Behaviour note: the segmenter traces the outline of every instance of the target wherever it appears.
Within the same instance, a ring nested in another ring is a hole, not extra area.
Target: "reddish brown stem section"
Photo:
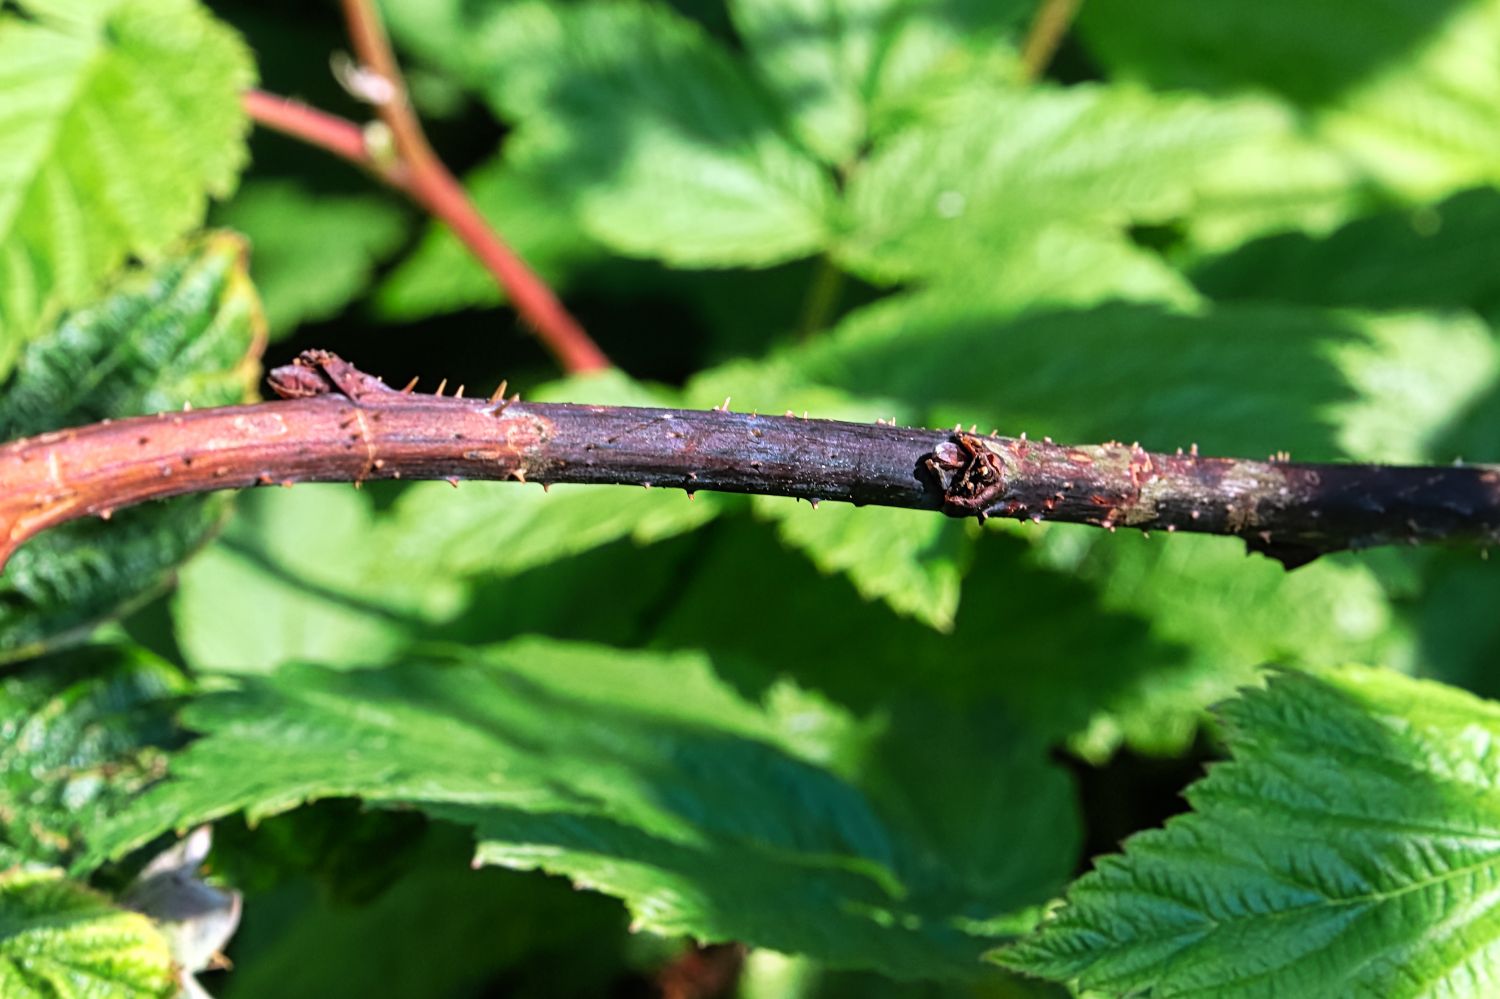
[[[247,92],[242,99],[249,116],[260,124],[326,150],[354,163],[401,192],[445,224],[504,289],[517,311],[566,371],[576,373],[608,369],[611,362],[540,277],[514,252],[480,214],[465,191],[432,149],[410,104],[405,84],[373,4],[360,0],[345,0],[344,9],[352,45],[360,63],[387,83],[391,92],[376,105],[377,113],[390,132],[395,148],[395,162],[382,164],[370,150],[359,125],[296,102],[258,91]]]
[[[1119,444],[1076,446],[889,426],[725,412],[473,400],[395,391],[329,353],[314,351],[269,376],[281,401],[133,418],[44,434],[0,447],[0,564],[19,545],[45,528],[153,499],[246,486],[372,479],[478,479],[637,485],[772,495],[943,511],[954,516],[987,516],[1232,535],[1292,568],[1327,552],[1382,544],[1451,541],[1491,545],[1500,540],[1500,469],[1493,467],[1405,467],[1290,463],[1158,454]]]
[[[242,95],[242,104],[251,119],[266,127],[332,153],[365,170],[398,189],[404,189],[410,181],[405,168],[399,163],[386,166],[378,164],[368,150],[362,129],[355,123],[296,101],[258,90],[249,90]]]

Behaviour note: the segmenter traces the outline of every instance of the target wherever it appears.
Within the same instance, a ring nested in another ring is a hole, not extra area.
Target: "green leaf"
[[[998,715],[1025,716],[1029,727],[1059,740],[1080,731],[1148,674],[1175,662],[1176,650],[1152,638],[1145,621],[1099,608],[1094,590],[1070,576],[1038,567],[1021,540],[989,533],[977,545],[952,633],[944,634],[864,600],[846,580],[823,576],[803,559],[770,546],[770,530],[762,525],[727,522],[716,528],[688,569],[680,598],[660,616],[649,640],[655,648],[703,651],[724,665],[742,688],[757,689],[784,675],[855,710],[904,712],[929,698]],[[958,770],[980,780],[988,770],[962,767]],[[925,729],[933,733],[952,721],[930,720]],[[745,594],[754,594],[754,614],[745,611]],[[961,811],[969,806],[955,798],[948,806]]]
[[[1076,231],[1098,240],[1126,244],[1125,227],[1135,224],[1166,224],[1194,214],[1213,216],[1215,195],[1223,200],[1220,210],[1240,219],[1236,232],[1257,215],[1245,206],[1244,184],[1220,177],[1226,165],[1265,145],[1292,146],[1290,117],[1269,102],[1157,97],[1130,89],[1082,86],[1061,90],[975,92],[942,118],[904,132],[878,149],[851,179],[848,192],[849,226],[837,248],[839,259],[870,279],[885,282],[915,277],[1004,275],[1010,257],[1026,261],[1037,255],[1039,241]],[[1316,210],[1345,191],[1345,177],[1324,153],[1331,179],[1308,196]],[[1262,224],[1278,223],[1287,212],[1261,207]]]
[[[655,622],[649,642],[657,648],[701,650],[731,668],[738,684],[749,689],[781,674],[858,710],[893,708],[928,697],[1025,716],[1028,725],[1093,761],[1105,760],[1122,746],[1155,755],[1180,752],[1194,741],[1207,705],[1254,678],[1268,661],[1304,665],[1379,657],[1406,667],[1413,657],[1413,638],[1372,569],[1353,557],[1320,562],[1290,575],[1272,561],[1246,558],[1242,545],[1226,539],[1108,534],[1068,524],[986,531],[973,553],[951,634],[939,634],[860,600],[851,586],[819,576],[788,553],[767,552],[768,530],[726,522],[715,529],[685,571],[681,598]],[[755,593],[755,614],[744,611],[744,593]]]
[[[486,161],[464,178],[464,185],[477,208],[504,239],[552,288],[566,287],[566,278],[577,268],[585,266],[603,255],[598,245],[584,233],[565,202],[542,180],[515,168],[502,153]],[[413,320],[462,308],[497,305],[505,300],[504,292],[447,227],[432,222],[416,249],[377,287],[373,303],[379,315],[398,320]]]
[[[1491,328],[1469,315],[1396,314],[1384,316],[1364,324],[1365,337],[1335,351],[1335,360],[1358,395],[1354,400],[1336,407],[1332,415],[1341,426],[1340,445],[1347,452],[1364,460],[1391,463],[1449,462],[1455,457],[1448,439],[1452,426],[1500,382],[1500,347]],[[1500,455],[1492,446],[1490,456]]]
[[[997,955],[1004,966],[1119,995],[1351,995],[1416,996],[1483,993],[1497,976],[1494,942],[1500,931],[1493,902],[1500,814],[1491,747],[1500,732],[1500,709],[1467,693],[1377,670],[1350,667],[1317,675],[1277,674],[1266,690],[1249,692],[1221,708],[1233,761],[1216,767],[1186,793],[1194,811],[1126,842],[1123,855],[1103,859],[1070,889],[1067,902],[1034,935]]]
[[[964,525],[926,511],[858,508],[844,504],[822,504],[815,510],[789,498],[757,497],[754,505],[757,513],[778,522],[781,541],[804,552],[825,573],[845,573],[865,599],[882,599],[899,613],[906,614],[940,631],[951,631],[960,600],[962,577],[972,556],[972,544]]]
[[[1171,649],[1150,668],[1132,672],[1068,742],[1084,757],[1103,761],[1123,744],[1139,752],[1165,756],[1186,752],[1198,732],[1206,706],[1231,695],[1238,687],[1255,681],[1265,663],[1304,666],[1359,659],[1403,665],[1412,659],[1411,641],[1374,570],[1363,560],[1347,557],[1326,558],[1290,574],[1272,560],[1248,557],[1238,541],[1189,535],[1115,536],[1057,524],[1042,531],[1035,547],[1036,563],[1086,582],[1096,591],[1099,608],[1144,619],[1152,636]]]
[[[84,833],[159,777],[165,759],[159,748],[179,741],[170,714],[189,685],[172,666],[137,648],[104,646],[45,658],[0,680],[0,869],[26,863],[66,864],[82,850]]]
[[[1434,205],[1394,210],[1352,222],[1321,239],[1302,234],[1281,234],[1253,242],[1218,257],[1201,261],[1191,272],[1192,281],[1207,295],[1219,300],[1268,298],[1318,306],[1394,309],[1475,309],[1493,318],[1500,314],[1500,276],[1483,255],[1474,251],[1500,227],[1500,192],[1488,188],[1467,191]]]
[[[1491,610],[1500,603],[1500,575],[1494,573],[1490,555],[1480,556],[1465,550],[1430,552],[1420,568],[1420,584],[1411,589],[1409,610],[1417,635],[1424,675],[1490,698],[1500,696],[1500,674],[1492,667],[1500,656],[1500,621]]]
[[[289,335],[300,323],[330,318],[362,294],[372,279],[375,267],[402,244],[406,227],[402,212],[391,201],[373,196],[316,195],[291,181],[258,180],[247,183],[216,217],[220,223],[243,232],[251,242],[251,275],[264,303],[270,334],[277,338]]]
[[[218,233],[196,242],[152,269],[131,274],[94,307],[75,313],[48,335],[30,344],[0,399],[0,440],[108,418],[179,409],[186,401],[198,406],[228,405],[245,399],[257,367],[252,357],[263,337],[259,306],[245,272],[244,249],[239,239]],[[0,662],[31,655],[58,643],[82,637],[98,621],[144,601],[168,583],[170,571],[208,538],[223,516],[227,502],[221,497],[196,497],[124,510],[106,522],[80,521],[45,532],[15,551],[0,579]]]
[[[1293,0],[1248,5],[1231,0],[1166,0],[1143,8],[1117,3],[1090,4],[1080,16],[1080,34],[1093,56],[1115,75],[1143,80],[1162,88],[1196,87],[1217,93],[1271,90],[1305,110],[1314,134],[1394,190],[1412,198],[1429,197],[1498,177],[1494,151],[1500,136],[1491,98],[1500,83],[1500,7],[1492,0],[1391,0],[1374,8],[1357,0],[1327,0],[1313,13]]]
[[[83,303],[99,280],[131,256],[157,258],[170,243],[202,221],[208,197],[227,195],[245,158],[246,121],[238,96],[254,79],[250,57],[238,39],[192,0],[109,0],[85,5],[25,0],[18,11],[0,11],[0,115],[7,151],[0,163],[0,375],[8,371],[23,343],[63,308]]]
[[[64,879],[59,871],[17,869],[0,873],[0,994],[19,997],[42,996],[62,999],[165,999],[178,991],[169,947],[145,916],[118,909],[103,896],[82,885]]]
[[[367,801],[413,807],[478,828],[480,861],[558,872],[626,899],[640,928],[809,953],[836,964],[878,968],[899,976],[976,977],[978,952],[1029,922],[1023,908],[1046,898],[1071,866],[1076,832],[1067,782],[1020,726],[1009,720],[989,727],[950,725],[955,736],[1007,763],[986,772],[974,808],[1015,821],[947,826],[925,806],[951,757],[908,753],[910,734],[886,744],[879,718],[860,719],[785,682],[750,701],[719,678],[702,656],[658,656],[528,640],[458,661],[344,673],[290,666],[269,678],[248,678],[240,691],[208,695],[187,711],[186,724],[206,735],[173,759],[169,780],[141,797],[134,812],[95,830],[97,855],[117,855],[164,829],[244,808],[251,820],[316,797],[358,795]],[[863,759],[889,756],[901,764],[883,767],[867,792],[856,780]]]
[[[176,634],[186,660],[198,670],[220,673],[265,672],[289,660],[340,666],[385,662],[430,620],[443,618],[462,598],[454,587],[405,563],[382,571],[390,556],[372,541],[377,529],[368,496],[342,485],[303,485],[290,490],[259,491],[245,497],[224,536],[184,567],[172,604]]]
[[[1019,0],[920,0],[914,3],[897,0],[734,0],[730,6],[734,21],[764,78],[784,105],[799,140],[833,166],[850,166],[868,142],[907,104],[930,93],[938,81],[955,82],[988,71],[997,76],[1014,76],[1017,62],[1008,43],[1024,23],[1028,4]]]
[[[482,90],[498,113],[520,126],[509,141],[516,164],[553,187],[596,239],[620,253],[657,258],[678,266],[765,265],[812,254],[826,243],[831,184],[818,165],[783,135],[777,111],[746,71],[693,23],[653,3],[588,2],[564,7],[531,2],[488,7],[465,27],[472,39],[457,50],[429,52],[436,61],[452,66]]]
[[[954,421],[1076,442],[1122,439],[1162,451],[1196,442],[1205,453],[1252,455],[1289,449],[1297,458],[1420,456],[1430,439],[1480,394],[1496,361],[1493,339],[1471,317],[1374,316],[1245,303],[1184,314],[1144,305],[1110,304],[1087,310],[1017,313],[1008,302],[993,306],[981,298],[957,298],[937,288],[886,300],[851,314],[832,335],[783,354],[772,363],[794,366],[803,378],[852,392],[891,398],[914,407],[929,425],[952,425]],[[1401,413],[1405,422],[1394,426],[1390,414]]]
[[[377,897],[356,908],[309,880],[284,878],[268,891],[250,895],[234,946],[235,967],[222,994],[230,998],[274,995],[283,999],[319,999],[339,995],[377,995],[391,999],[415,999],[472,994],[487,982],[502,980],[519,995],[596,995],[607,992],[618,967],[625,926],[617,905],[602,897],[579,894],[561,880],[489,868],[474,870],[465,862],[472,853],[472,835],[449,826],[436,826],[416,848],[403,851],[402,877]],[[278,820],[260,824],[256,835]]]

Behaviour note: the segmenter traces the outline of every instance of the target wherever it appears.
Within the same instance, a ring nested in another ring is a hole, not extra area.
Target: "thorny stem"
[[[1072,23],[1083,0],[1043,0],[1036,12],[1024,42],[1021,57],[1024,78],[1029,81],[1039,80],[1046,70]]]
[[[374,107],[391,135],[396,155],[394,164],[383,164],[370,150],[359,125],[290,100],[257,91],[246,92],[242,102],[251,118],[261,124],[331,152],[363,168],[404,194],[448,227],[504,289],[516,309],[566,371],[575,373],[609,369],[609,359],[545,284],[501,238],[477,210],[462,187],[432,149],[411,106],[403,79],[373,4],[365,0],[343,0],[352,45],[359,62],[386,85]]]
[[[0,566],[16,547],[45,528],[150,500],[213,490],[302,482],[380,479],[477,479],[636,485],[760,494],[943,511],[947,514],[1233,535],[1292,569],[1324,553],[1390,543],[1457,542],[1500,544],[1500,466],[1413,467],[1315,464],[1158,454],[1122,444],[1068,446],[1011,438],[759,414],[463,399],[396,391],[327,352],[311,351],[269,376],[280,401],[133,418],[44,434],[0,446]]]

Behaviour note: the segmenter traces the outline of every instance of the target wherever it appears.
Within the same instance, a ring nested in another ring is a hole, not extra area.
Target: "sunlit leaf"
[[[0,157],[0,375],[9,370],[22,344],[62,308],[82,304],[100,279],[132,255],[158,259],[169,243],[202,221],[208,197],[227,194],[245,157],[246,121],[238,95],[254,78],[249,55],[235,36],[191,0],[108,0],[87,4],[26,0],[0,12],[0,131],[6,154]]]
[[[1233,757],[1187,791],[1193,812],[1127,841],[1123,855],[1104,858],[1069,890],[1067,902],[1031,937],[997,955],[1004,965],[1113,994],[1244,996],[1269,994],[1418,996],[1485,993],[1497,978],[1495,888],[1500,865],[1500,798],[1494,775],[1494,742],[1500,735],[1500,710],[1465,693],[1379,671],[1352,667],[1322,675],[1275,675],[1266,690],[1249,692],[1221,708]]]
[[[60,999],[165,999],[178,993],[170,949],[145,916],[119,909],[87,886],[65,880],[58,871],[13,869],[0,874],[0,994],[19,997],[44,996]]]
[[[816,162],[785,136],[778,109],[743,67],[695,24],[655,4],[592,2],[561,6],[530,2],[484,8],[462,20],[464,40],[459,46],[431,50],[431,55],[476,85],[503,117],[520,125],[509,143],[517,165],[552,188],[578,215],[588,233],[620,253],[661,259],[678,266],[764,265],[811,254],[827,242],[831,184]]]

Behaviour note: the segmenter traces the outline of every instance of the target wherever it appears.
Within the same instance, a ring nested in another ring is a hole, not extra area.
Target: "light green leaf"
[[[1500,127],[1493,112],[1493,95],[1500,86],[1500,5],[1492,0],[1391,0],[1375,7],[1357,0],[1327,0],[1314,11],[1291,0],[1246,5],[1232,0],[1167,0],[1144,7],[1112,2],[1089,4],[1080,17],[1080,36],[1106,69],[1165,88],[1196,87],[1219,93],[1271,89],[1307,112],[1313,134],[1351,158],[1388,187],[1410,198],[1426,198],[1499,177]]]
[[[502,154],[491,158],[464,178],[465,187],[477,208],[513,249],[554,288],[563,287],[571,271],[602,257],[602,250],[583,232],[566,202],[542,180],[516,169]],[[461,308],[499,304],[506,299],[502,290],[447,227],[432,223],[414,251],[381,283],[375,294],[374,307],[383,316],[399,320],[412,320]]]
[[[252,819],[316,797],[357,795],[370,802],[409,806],[478,827],[480,860],[558,872],[626,899],[640,927],[662,933],[739,940],[902,976],[976,978],[978,951],[1028,924],[1023,908],[1046,898],[1071,865],[1076,833],[1067,781],[1016,723],[948,727],[999,762],[982,777],[985,792],[970,807],[1015,821],[947,826],[925,806],[951,755],[909,753],[910,734],[887,745],[879,717],[865,720],[783,682],[751,701],[720,679],[702,656],[658,656],[529,640],[461,660],[345,673],[291,666],[269,678],[248,678],[242,690],[205,696],[188,711],[185,723],[206,735],[173,760],[169,780],[141,797],[135,811],[95,830],[98,855],[117,855],[162,830],[244,808]],[[889,757],[867,791],[856,778],[863,760]]]
[[[251,242],[251,275],[264,303],[269,329],[273,337],[285,337],[303,322],[331,318],[366,289],[377,265],[399,247],[405,234],[405,220],[399,208],[388,200],[373,196],[337,196],[313,193],[290,181],[258,180],[246,184],[216,217],[220,223],[243,232]]]
[[[591,2],[565,6],[525,2],[487,8],[464,27],[471,40],[454,52],[429,53],[479,86],[497,111],[520,126],[509,142],[517,166],[552,186],[595,238],[621,253],[658,258],[678,266],[765,265],[812,254],[826,243],[831,184],[818,165],[784,136],[776,109],[741,66],[691,22],[654,3]]]
[[[1234,762],[1219,765],[1186,792],[1194,811],[1126,842],[1123,855],[1101,859],[1035,935],[997,954],[1004,966],[1119,995],[1377,995],[1398,997],[1486,994],[1500,975],[1496,962],[1495,884],[1500,874],[1500,794],[1496,786],[1493,745],[1500,736],[1500,710],[1465,693],[1383,671],[1352,667],[1317,675],[1281,674],[1221,709]]]
[[[783,103],[799,139],[831,165],[848,167],[880,128],[906,104],[928,97],[938,80],[953,82],[983,73],[1014,78],[1017,61],[1008,43],[1025,20],[1028,4],[1019,0],[838,0],[735,0],[730,6],[733,19],[764,77]]]
[[[0,994],[18,997],[51,997],[55,999],[166,999],[178,991],[169,947],[145,916],[115,908],[106,898],[83,885],[65,880],[59,871],[14,869],[0,874]]]
[[[177,637],[187,661],[201,671],[232,673],[269,671],[287,660],[341,666],[385,662],[431,620],[441,620],[463,597],[453,584],[400,562],[395,571],[381,571],[389,556],[373,540],[376,529],[368,495],[342,485],[303,485],[290,490],[262,490],[242,498],[238,514],[222,538],[185,566],[172,602]]]
[[[72,315],[51,333],[29,345],[0,399],[0,440],[115,417],[178,409],[187,401],[199,406],[226,405],[244,400],[258,368],[253,357],[264,335],[258,303],[246,275],[243,246],[234,236],[210,235],[150,270],[130,274],[98,305]],[[16,551],[0,577],[0,661],[22,657],[82,636],[101,619],[143,601],[168,583],[170,570],[206,540],[222,518],[227,502],[223,497],[197,497],[122,510],[108,522],[80,521],[45,532]]]
[[[1059,227],[1124,244],[1127,225],[1170,222],[1213,210],[1216,195],[1239,233],[1256,214],[1237,175],[1221,178],[1225,165],[1263,145],[1292,146],[1290,117],[1270,102],[1157,97],[1131,89],[1082,86],[1067,89],[975,93],[942,118],[904,132],[880,148],[849,182],[849,228],[836,249],[842,262],[876,281],[948,276],[954,273],[1003,274],[1009,257],[1035,255],[1037,242]],[[1334,194],[1344,190],[1344,176],[1325,154]],[[1259,213],[1279,222],[1281,213],[1259,205]],[[1311,200],[1319,206],[1330,196],[1321,190]]]
[[[169,243],[202,221],[208,196],[228,193],[245,158],[246,120],[238,94],[254,80],[251,59],[238,39],[192,0],[109,0],[83,5],[26,0],[18,11],[0,11],[0,133],[5,136],[5,155],[0,158],[0,376],[9,370],[22,344],[62,308],[80,304],[100,280],[130,256],[158,257]]]
[[[189,686],[179,673],[167,663],[137,648],[108,646],[51,656],[0,679],[0,869],[26,863],[66,864],[82,849],[82,834],[159,777],[165,759],[157,747],[173,745],[178,739],[170,714]]]
[[[1490,327],[1468,315],[1395,314],[1362,324],[1366,336],[1336,350],[1335,361],[1357,393],[1353,401],[1337,406],[1331,414],[1340,426],[1340,445],[1345,452],[1368,461],[1392,463],[1448,462],[1455,458],[1446,435],[1471,406],[1500,383],[1500,345]],[[1490,457],[1500,457],[1500,448],[1490,448]]]

